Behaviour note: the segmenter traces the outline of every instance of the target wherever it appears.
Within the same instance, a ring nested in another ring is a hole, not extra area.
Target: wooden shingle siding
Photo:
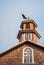
[[[23,55],[23,49],[26,47],[31,47],[33,49],[34,55],[34,64],[28,64],[29,65],[44,65],[44,50],[36,46],[35,46],[28,42],[25,43],[27,44],[22,45],[8,53],[4,55],[0,58],[0,65],[28,65],[26,64],[24,64],[22,63],[23,59],[22,61]]]

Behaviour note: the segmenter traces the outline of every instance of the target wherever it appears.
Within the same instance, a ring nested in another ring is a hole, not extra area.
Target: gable
[[[19,48],[24,45],[29,46],[33,46],[31,47],[35,46],[33,47],[41,50],[44,50],[44,47],[38,44],[34,44],[36,43],[29,41],[25,41],[23,42],[22,42],[13,47],[9,49],[4,52],[3,51],[0,55],[0,57],[9,53],[12,52],[12,51],[17,49],[18,48]]]
[[[23,50],[24,48],[29,47],[33,49],[33,52],[34,52],[34,59],[36,59],[34,60],[34,65],[39,65],[40,62],[43,63],[44,62],[44,51],[43,48],[33,45],[31,42],[27,41],[21,44],[8,50],[8,51],[6,51],[6,52],[2,53],[2,55],[0,59],[2,60],[0,61],[0,65],[5,65],[6,64],[6,65],[22,65],[22,59],[23,59]],[[41,59],[40,61],[38,60]],[[42,61],[41,61],[42,60]],[[39,62],[38,61],[39,61]],[[43,61],[43,62],[42,61]]]

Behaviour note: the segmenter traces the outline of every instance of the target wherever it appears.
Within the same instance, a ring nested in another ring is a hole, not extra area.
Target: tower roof
[[[41,36],[36,30],[20,30],[17,36],[18,39],[20,39],[21,34],[24,33],[30,32],[36,34],[40,40]]]
[[[23,24],[26,23],[33,23],[37,29],[37,25],[38,26],[33,19],[26,19],[22,21],[20,28],[23,28]]]

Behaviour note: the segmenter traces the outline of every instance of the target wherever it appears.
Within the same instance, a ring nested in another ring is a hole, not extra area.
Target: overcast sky
[[[23,12],[27,18],[28,16],[34,20],[38,25],[37,31],[42,35],[40,36],[42,36],[40,40],[40,44],[44,45],[44,0],[0,0],[0,52],[1,52],[13,46],[19,42],[17,38],[17,35],[20,28],[20,25],[23,19],[21,15]]]

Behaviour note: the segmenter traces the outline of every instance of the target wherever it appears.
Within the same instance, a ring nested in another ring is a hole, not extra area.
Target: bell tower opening
[[[27,40],[34,41],[35,42],[39,42],[40,37],[41,38],[40,34],[36,31],[37,26],[38,26],[33,19],[27,18],[23,15],[24,19],[21,24],[20,28],[22,29],[20,30],[19,31],[19,32],[17,36],[17,38],[18,38],[20,42]]]

